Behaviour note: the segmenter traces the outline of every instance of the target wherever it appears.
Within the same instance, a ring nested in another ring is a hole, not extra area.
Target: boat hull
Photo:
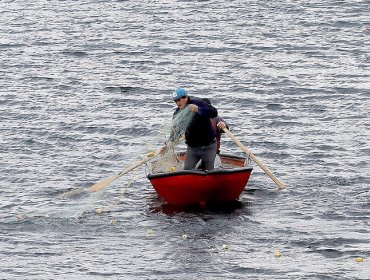
[[[148,178],[159,196],[163,198],[167,203],[175,205],[183,205],[202,204],[218,202],[223,203],[230,202],[238,199],[245,187],[250,177],[252,171],[252,167],[239,167],[230,169],[220,169],[209,171],[183,171],[167,173],[153,174],[149,174]]]

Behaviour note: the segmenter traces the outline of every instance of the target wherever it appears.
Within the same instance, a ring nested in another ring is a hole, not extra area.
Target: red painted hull
[[[230,202],[238,199],[245,187],[248,181],[252,171],[252,167],[241,167],[239,162],[237,168],[229,169],[219,169],[207,172],[199,171],[182,171],[169,173],[149,174],[148,178],[156,191],[167,203],[175,205],[205,204],[211,202]]]

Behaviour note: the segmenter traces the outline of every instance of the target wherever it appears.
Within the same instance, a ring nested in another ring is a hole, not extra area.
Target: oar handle
[[[266,174],[278,185],[279,189],[284,189],[285,187],[285,185],[277,178],[273,175],[271,171],[258,160],[254,154],[237,139],[227,128],[223,128],[223,130],[239,147],[254,161],[259,165],[261,169],[263,169]]]

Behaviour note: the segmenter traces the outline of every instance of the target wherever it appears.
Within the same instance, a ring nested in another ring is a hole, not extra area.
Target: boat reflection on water
[[[169,204],[163,200],[160,196],[156,195],[149,203],[149,209],[151,213],[162,213],[168,216],[174,216],[181,213],[196,214],[221,214],[228,215],[233,214],[240,211],[243,212],[243,215],[251,215],[250,207],[254,204],[250,200],[246,201],[234,200],[234,201],[219,203],[221,202],[210,203],[204,204],[182,205],[177,205]],[[243,191],[249,194],[253,194],[255,190]]]

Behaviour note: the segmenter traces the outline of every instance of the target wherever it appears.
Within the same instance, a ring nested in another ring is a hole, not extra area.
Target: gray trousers
[[[206,146],[195,147],[187,146],[185,163],[184,168],[184,170],[194,170],[199,160],[202,160],[202,168],[206,170],[213,170],[214,168],[214,163],[216,155],[217,149],[217,145],[216,141]]]

